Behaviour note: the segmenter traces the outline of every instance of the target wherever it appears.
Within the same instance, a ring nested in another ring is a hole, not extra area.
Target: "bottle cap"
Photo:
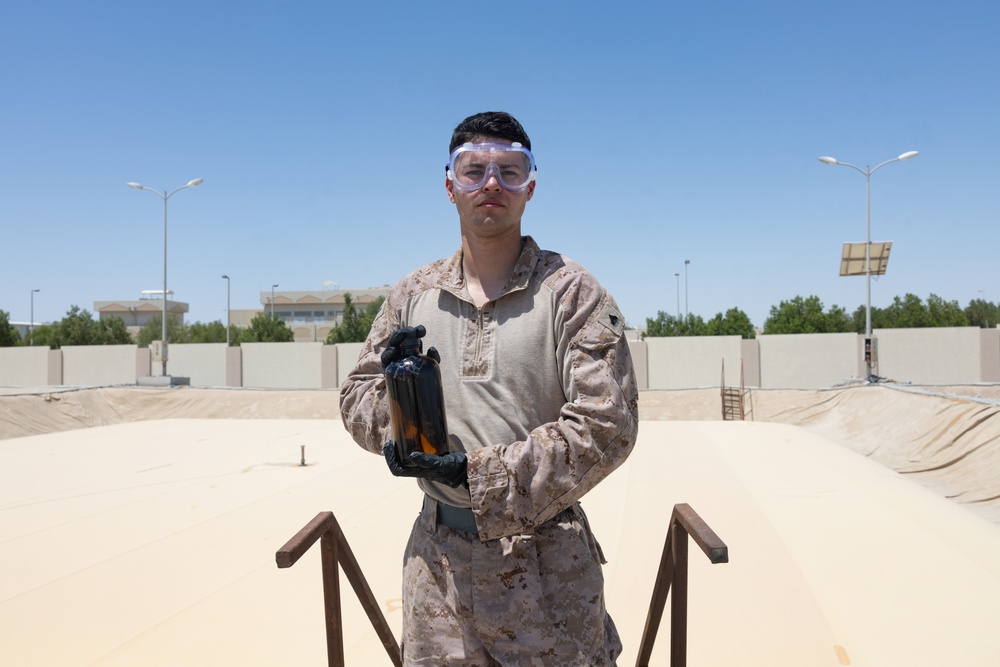
[[[413,356],[422,352],[422,343],[419,337],[406,337],[400,345],[403,356]]]

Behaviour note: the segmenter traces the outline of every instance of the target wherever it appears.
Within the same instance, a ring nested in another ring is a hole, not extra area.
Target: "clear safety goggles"
[[[454,189],[467,192],[478,190],[484,187],[492,176],[502,188],[514,192],[523,192],[536,177],[536,166],[531,152],[519,143],[515,142],[511,144],[493,143],[468,143],[458,147],[453,151],[447,168],[447,178],[452,181]]]

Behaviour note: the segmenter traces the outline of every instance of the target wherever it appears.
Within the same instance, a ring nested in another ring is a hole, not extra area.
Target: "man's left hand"
[[[390,441],[384,445],[383,453],[389,468],[393,475],[401,477],[418,477],[445,484],[453,488],[468,484],[467,469],[467,455],[462,452],[451,452],[442,456],[426,454],[422,452],[414,452],[410,454],[409,459],[411,466],[405,466],[399,461],[394,443]]]

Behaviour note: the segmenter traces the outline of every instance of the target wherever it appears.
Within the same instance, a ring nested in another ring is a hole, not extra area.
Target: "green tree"
[[[957,301],[947,301],[935,294],[931,293],[927,301],[927,308],[932,326],[939,327],[960,327],[968,325],[968,321],[964,312],[959,305]]]
[[[90,312],[73,305],[60,322],[50,325],[43,325],[36,328],[34,338],[36,344],[45,344],[52,348],[80,345],[102,345],[131,344],[133,341],[122,320],[116,317],[105,320],[95,320]]]
[[[983,299],[977,299],[971,301],[964,310],[965,315],[969,325],[984,328],[995,328],[1000,321],[1000,308],[997,304],[988,302]]]
[[[853,331],[853,322],[844,309],[835,305],[827,312],[818,296],[813,295],[804,299],[799,295],[788,301],[783,301],[777,306],[772,306],[769,316],[764,325],[764,334],[835,333]]]
[[[222,343],[226,342],[226,327],[221,321],[217,320],[206,324],[199,322],[195,322],[187,327],[187,337],[190,343]],[[231,331],[230,336],[231,340],[237,340],[240,336],[237,328],[233,327],[235,334]]]
[[[724,313],[718,313],[706,323],[706,335],[719,336],[738,335],[745,339],[754,339],[756,334],[749,316],[739,309],[734,307]]]
[[[872,307],[872,328],[919,328],[932,326],[929,312],[919,297],[911,293],[907,293],[904,297],[895,296],[892,304],[884,309]]]
[[[136,336],[136,342],[139,347],[148,347],[153,340],[162,340],[162,313],[157,313],[142,325]],[[187,331],[178,315],[168,313],[167,322],[167,331],[168,343],[186,343],[190,341]]]
[[[669,337],[682,335],[680,332],[681,322],[680,318],[674,316],[659,310],[656,318],[646,318],[646,330],[643,337]]]
[[[700,316],[690,313],[684,318],[676,317],[659,310],[656,319],[646,318],[646,332],[644,337],[697,336],[711,335],[708,326]]]
[[[294,338],[294,333],[281,318],[273,318],[268,314],[259,312],[253,319],[248,327],[240,331],[239,343],[256,342],[292,342]]]
[[[723,313],[718,313],[712,318],[706,322],[699,315],[689,314],[683,318],[670,315],[660,311],[655,319],[647,318],[645,337],[670,336],[720,336],[737,335],[747,339],[754,338],[756,334],[752,322],[744,312],[734,307]]]
[[[904,297],[894,297],[892,304],[885,308],[872,307],[872,325],[874,329],[905,328],[948,327],[968,326],[972,320],[969,309],[962,310],[956,301],[948,302],[932,293],[925,304],[919,297],[908,292]],[[865,310],[862,305],[854,314],[855,327],[858,332],[864,332]]]
[[[17,329],[10,323],[9,313],[0,309],[0,347],[9,347],[17,345],[20,339]]]
[[[333,325],[326,339],[327,344],[354,342],[365,342],[375,318],[385,299],[381,296],[367,305],[360,315],[354,305],[351,293],[344,293],[345,306],[341,321]]]
[[[361,342],[366,339],[375,320],[385,301],[385,296],[379,296],[373,301],[367,304],[364,310],[360,315],[361,322],[365,333],[364,338]]]
[[[56,347],[79,345],[93,345],[96,337],[96,324],[90,312],[73,305],[63,318],[55,326],[55,337]]]
[[[118,317],[110,317],[112,318],[98,320],[97,325],[97,344],[107,345],[128,344],[132,344],[134,341],[123,320]]]
[[[34,346],[47,346],[54,349],[58,347],[56,339],[56,327],[52,324],[42,324],[35,327],[29,336],[29,341],[33,341]]]

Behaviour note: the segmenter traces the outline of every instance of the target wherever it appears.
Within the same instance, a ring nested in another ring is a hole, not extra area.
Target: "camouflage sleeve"
[[[556,286],[560,296],[560,313],[557,324],[560,329],[559,353],[563,356],[562,384],[568,400],[561,409],[558,420],[535,428],[525,441],[485,448],[469,454],[468,467],[471,502],[482,541],[521,532],[525,532],[555,515],[578,500],[624,462],[634,446],[638,428],[638,393],[628,344],[623,334],[625,322],[616,304],[588,273]]]
[[[392,332],[399,328],[399,310],[391,305],[390,300],[395,301],[391,293],[377,315],[356,364],[340,388],[340,408],[343,424],[358,444],[371,452],[381,454],[383,444],[391,439],[391,431],[383,370],[379,356]]]

